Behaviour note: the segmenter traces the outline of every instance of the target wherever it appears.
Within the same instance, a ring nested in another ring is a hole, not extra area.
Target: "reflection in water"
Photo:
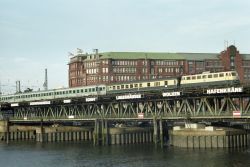
[[[147,144],[145,145],[135,145],[113,146],[101,146],[95,147],[90,143],[43,143],[45,144],[37,143],[13,142],[8,145],[4,143],[0,143],[0,166],[9,167],[27,167],[31,166],[38,167],[96,167],[134,167],[163,167],[168,166],[172,167],[183,166],[187,167],[200,166],[222,167],[227,166],[239,167],[250,166],[250,149],[229,150],[227,149],[184,149],[168,147],[163,149],[154,147],[154,145]]]

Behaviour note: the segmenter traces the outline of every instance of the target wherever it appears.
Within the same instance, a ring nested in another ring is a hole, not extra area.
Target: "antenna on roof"
[[[224,40],[224,44],[225,50],[227,49],[228,45],[228,41],[226,40]]]
[[[82,54],[83,52],[83,50],[79,48],[77,48],[77,54]]]
[[[68,55],[70,58],[74,56],[74,54],[70,52],[68,52]]]

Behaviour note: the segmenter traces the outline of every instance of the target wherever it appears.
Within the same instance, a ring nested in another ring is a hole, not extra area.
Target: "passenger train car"
[[[23,93],[8,95],[3,95],[2,94],[0,103],[9,102],[7,103],[25,102],[34,101],[45,100],[60,99],[71,98],[84,97],[102,95],[106,95],[106,85],[96,85],[94,86],[88,86],[72,88],[66,88],[58,89],[43,91],[38,91]]]
[[[8,103],[29,102],[46,100],[61,99],[66,99],[82,97],[90,97],[109,94],[131,93],[137,91],[141,92],[152,91],[159,91],[194,87],[206,88],[210,86],[230,86],[239,84],[239,80],[237,72],[233,71],[229,71],[225,72],[221,72],[213,73],[205,72],[201,74],[191,75],[185,75],[180,78],[176,77],[161,79],[148,80],[132,82],[120,83],[115,83],[107,85],[101,84],[103,85],[83,86],[85,87],[67,88],[59,89],[44,91],[40,91],[23,93],[8,95],[2,95],[0,98],[0,104],[4,103]]]
[[[160,79],[148,80],[133,82],[115,83],[111,84],[107,86],[107,93],[111,93],[109,94],[116,93],[123,93],[139,91],[152,91],[157,90],[159,91],[165,89],[176,89],[179,81],[177,78],[167,78],[163,79]]]

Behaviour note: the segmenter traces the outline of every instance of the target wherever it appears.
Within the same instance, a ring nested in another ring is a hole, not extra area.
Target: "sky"
[[[99,52],[119,51],[156,52],[182,52],[205,53],[219,53],[225,49],[225,40],[230,44],[235,44],[240,53],[250,53],[250,0],[21,0],[0,0],[0,84],[1,91],[5,94],[10,93],[15,91],[15,82],[20,79],[22,91],[28,87],[36,90],[41,89],[44,82],[44,69],[48,68],[48,85],[50,89],[62,87],[68,87],[68,67],[67,63],[69,62],[68,52],[76,53],[76,48],[80,48],[85,52],[92,53],[92,49],[99,49]]]

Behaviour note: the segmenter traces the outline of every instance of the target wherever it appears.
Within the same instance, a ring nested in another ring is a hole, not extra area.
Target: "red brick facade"
[[[240,77],[241,82],[246,82],[250,81],[250,54],[240,54],[236,47],[232,45],[220,53],[216,54],[210,54],[210,57],[203,53],[199,54],[183,53],[176,54],[179,58],[160,58],[154,57],[154,58],[146,56],[143,58],[134,56],[131,52],[131,57],[127,59],[123,57],[104,57],[101,53],[89,54],[78,54],[71,58],[69,64],[69,87],[92,85],[99,84],[106,84],[114,82],[120,82],[151,79],[178,76],[185,74],[191,74],[200,73],[206,71],[214,72],[236,70]]]

